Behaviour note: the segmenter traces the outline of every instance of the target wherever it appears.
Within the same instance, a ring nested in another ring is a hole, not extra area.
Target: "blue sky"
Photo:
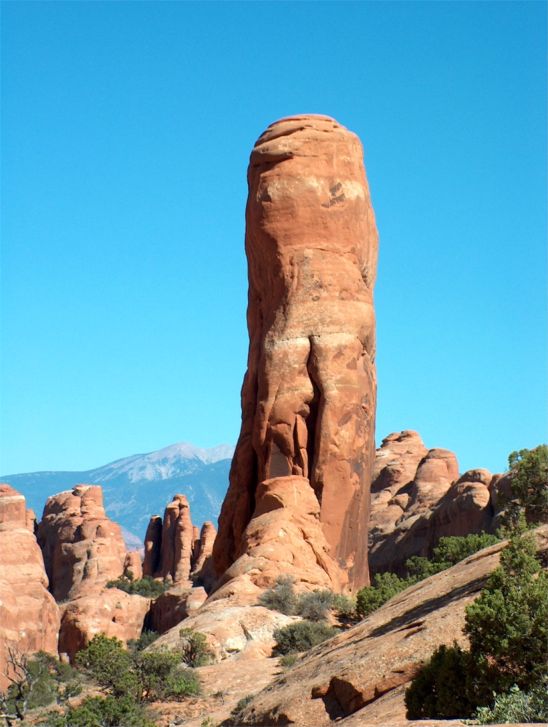
[[[2,456],[0,472],[89,468],[132,453],[150,451],[184,439],[202,447],[236,440],[240,424],[239,394],[247,353],[245,318],[247,283],[243,244],[247,160],[255,139],[270,122],[290,114],[310,112],[330,114],[361,136],[380,236],[380,260],[376,295],[378,343],[378,438],[405,427],[419,430],[426,444],[455,450],[463,470],[478,465],[501,471],[511,450],[546,441],[547,361],[546,276],[546,4],[539,2],[222,2],[37,2],[9,2],[2,5]]]

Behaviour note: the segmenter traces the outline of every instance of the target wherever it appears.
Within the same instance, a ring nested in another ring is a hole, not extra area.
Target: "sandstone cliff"
[[[249,274],[248,328],[250,341],[247,371],[242,388],[242,427],[231,469],[229,489],[222,508],[213,556],[217,575],[221,576],[241,557],[247,559],[247,572],[253,577],[249,542],[262,539],[257,530],[257,505],[269,488],[282,489],[285,478],[299,484],[298,500],[317,503],[310,511],[320,524],[323,536],[315,544],[308,540],[288,547],[308,552],[307,563],[325,570],[320,580],[357,587],[367,583],[367,533],[370,475],[374,454],[374,426],[376,395],[373,289],[376,271],[377,235],[358,137],[326,116],[296,116],[272,124],[260,137],[252,152],[248,172],[249,193],[246,212],[246,250]],[[289,501],[283,498],[282,511],[277,513],[277,526],[294,522]],[[265,548],[260,555],[273,561],[268,576],[282,572],[288,561],[283,557],[279,569]],[[267,570],[261,566],[261,582]]]
[[[38,540],[42,549],[51,591],[57,601],[64,601],[105,586],[108,581],[119,577],[123,574],[126,551],[120,527],[108,518],[104,510],[101,486],[92,485],[78,485],[71,491],[62,492],[49,498],[46,503],[42,519],[38,527]]]
[[[56,655],[60,616],[57,605],[47,589],[48,581],[41,552],[33,532],[34,516],[25,506],[25,497],[6,484],[0,484],[0,691],[9,686],[5,674],[7,667],[9,649],[13,649],[22,654],[30,654],[40,650]]]

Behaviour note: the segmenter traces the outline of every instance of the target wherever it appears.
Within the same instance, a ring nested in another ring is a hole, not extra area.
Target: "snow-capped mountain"
[[[185,494],[189,500],[193,522],[199,526],[204,520],[216,521],[228,483],[228,473],[234,446],[224,444],[208,449],[199,448],[187,443],[178,443],[154,452],[129,456],[91,470],[76,472],[44,472],[4,475],[0,478],[22,492],[27,499],[27,506],[33,508],[40,519],[46,498],[80,483],[99,484],[103,486],[106,511],[110,517],[122,525],[126,541],[135,547],[138,539],[142,541],[150,516],[163,513],[165,506],[177,492]]]

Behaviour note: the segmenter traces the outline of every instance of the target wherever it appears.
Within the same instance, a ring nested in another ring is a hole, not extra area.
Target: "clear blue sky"
[[[546,5],[541,2],[293,2],[106,2],[7,2],[2,6],[2,183],[2,474],[47,469],[82,469],[184,440],[203,447],[236,440],[240,424],[239,393],[247,352],[245,317],[247,285],[243,242],[247,160],[254,141],[270,121],[305,111],[330,114],[361,136],[380,236],[380,259],[376,298],[378,321],[378,441],[389,432],[409,427],[420,431],[427,445],[454,449],[463,469],[479,466],[501,471],[511,450],[546,441],[547,370],[546,265]]]

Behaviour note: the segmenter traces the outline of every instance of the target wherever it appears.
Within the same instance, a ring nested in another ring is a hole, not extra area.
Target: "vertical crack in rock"
[[[373,295],[377,256],[377,234],[363,162],[363,151],[358,137],[327,116],[304,115],[284,119],[269,126],[254,145],[249,164],[245,246],[248,264],[249,290],[247,319],[249,335],[248,369],[242,389],[242,426],[231,469],[229,487],[221,512],[213,556],[217,577],[221,577],[239,556],[260,545],[261,535],[255,522],[253,540],[249,536],[249,529],[263,507],[259,499],[278,493],[288,511],[284,518],[296,520],[293,501],[280,493],[289,493],[283,478],[302,478],[298,485],[299,496],[313,506],[305,490],[307,482],[320,507],[317,514],[328,555],[335,565],[327,569],[352,590],[368,583],[367,550],[367,527],[374,448],[374,424],[376,400],[375,349],[375,323]]]

